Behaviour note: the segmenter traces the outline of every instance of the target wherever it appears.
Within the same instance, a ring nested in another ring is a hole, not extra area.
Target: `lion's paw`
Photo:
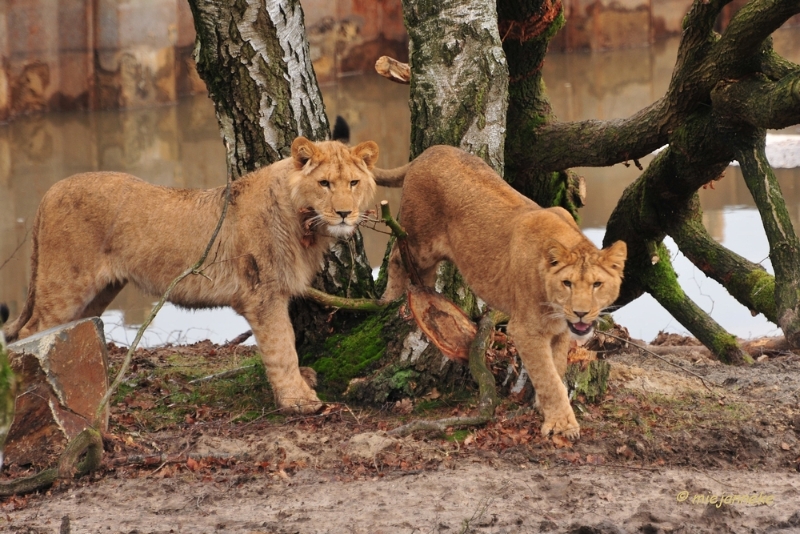
[[[321,402],[314,391],[303,382],[304,387],[289,391],[285,391],[276,395],[276,403],[281,412],[288,413],[309,414],[318,412],[324,407],[324,403]]]
[[[572,441],[577,441],[580,437],[580,428],[571,409],[569,414],[553,417],[546,417],[541,429],[541,435],[546,436],[551,433],[563,436]]]

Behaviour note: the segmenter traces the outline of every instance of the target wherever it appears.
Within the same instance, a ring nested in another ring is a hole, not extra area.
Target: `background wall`
[[[131,109],[175,102],[179,96],[206,91],[196,72],[192,55],[195,33],[187,0],[0,0],[0,123],[26,113],[59,110]],[[401,0],[302,0],[313,62],[319,82],[325,84],[351,74],[371,71],[377,58],[385,54],[407,62],[408,41],[403,22]],[[615,49],[647,46],[680,32],[681,21],[692,0],[563,0],[568,23],[550,44],[553,51]],[[723,27],[745,0],[735,0],[721,13],[719,25]],[[800,17],[795,17],[789,24],[800,25]]]

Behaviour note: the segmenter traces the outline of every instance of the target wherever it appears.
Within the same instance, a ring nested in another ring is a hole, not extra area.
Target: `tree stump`
[[[11,368],[18,381],[15,416],[7,437],[4,451],[6,464],[29,465],[39,468],[53,465],[70,442],[87,427],[91,427],[97,408],[108,387],[108,360],[102,321],[98,317],[78,321],[47,330],[8,346]],[[107,409],[96,430],[105,431],[108,425]]]

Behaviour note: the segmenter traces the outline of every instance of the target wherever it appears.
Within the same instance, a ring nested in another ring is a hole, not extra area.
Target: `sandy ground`
[[[565,532],[583,533],[658,532],[800,532],[800,356],[779,354],[748,368],[731,368],[693,353],[665,357],[705,378],[711,393],[693,376],[665,362],[637,354],[614,356],[610,393],[600,406],[581,410],[582,440],[574,445],[538,435],[541,419],[529,410],[502,412],[497,422],[452,441],[439,436],[391,437],[384,431],[399,424],[390,414],[346,409],[320,417],[232,424],[218,417],[152,433],[132,432],[134,438],[115,436],[103,470],[86,480],[60,485],[44,493],[0,501],[0,531],[36,533],[166,533],[170,532],[317,533],[446,533]],[[135,466],[132,457],[159,452],[166,455],[149,467]]]

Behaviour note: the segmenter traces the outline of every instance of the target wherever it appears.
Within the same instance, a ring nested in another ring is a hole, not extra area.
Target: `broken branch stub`
[[[377,73],[386,78],[397,83],[406,84],[410,83],[411,74],[410,67],[407,63],[403,63],[397,60],[387,56],[382,56],[375,62],[375,69]]]

